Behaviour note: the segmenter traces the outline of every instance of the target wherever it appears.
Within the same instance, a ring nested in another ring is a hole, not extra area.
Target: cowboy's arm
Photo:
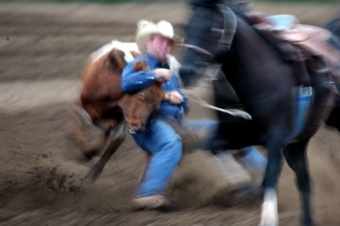
[[[124,92],[129,93],[134,93],[147,87],[157,81],[160,82],[165,82],[169,80],[171,76],[171,73],[169,77],[169,73],[167,69],[156,69],[152,71],[147,72],[145,71],[135,71],[134,65],[135,61],[131,62],[129,62],[124,69],[122,73],[122,88]]]
[[[132,61],[127,64],[122,73],[122,81],[121,83],[123,91],[127,93],[134,93],[147,87],[154,83],[157,80],[153,72],[137,71],[135,71],[134,67],[135,61]]]
[[[190,108],[190,104],[188,99],[186,95],[182,92],[179,81],[178,77],[175,75],[173,75],[171,81],[172,79],[172,82],[175,88],[175,92],[176,91],[182,96],[182,100],[181,105],[183,108],[186,115],[189,112]]]

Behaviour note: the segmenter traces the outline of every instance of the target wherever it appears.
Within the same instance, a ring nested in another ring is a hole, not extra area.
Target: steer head
[[[160,82],[155,82],[155,83],[144,89],[137,92],[133,94],[126,94],[120,102],[120,106],[123,110],[125,119],[127,122],[131,133],[137,133],[144,130],[151,114],[155,111],[159,109],[161,102],[164,98],[165,92]],[[135,71],[139,71],[143,70],[143,62],[138,62],[134,65]]]

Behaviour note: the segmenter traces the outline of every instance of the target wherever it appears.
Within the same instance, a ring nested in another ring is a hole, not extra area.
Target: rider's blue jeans
[[[165,193],[167,184],[182,156],[182,139],[173,128],[173,127],[164,120],[160,118],[156,118],[151,120],[150,121],[146,130],[137,134],[132,134],[137,144],[145,151],[151,155],[148,162],[142,178],[135,194],[136,197],[141,197],[153,195],[161,195]],[[196,121],[187,120],[183,122],[183,126],[195,132],[201,133],[203,131],[204,136],[198,148],[206,150],[209,150],[209,144],[215,137],[217,133],[218,122],[214,120],[194,120]],[[249,151],[256,157],[257,150]],[[263,157],[259,152],[258,154],[263,158]],[[200,138],[203,136],[199,133]]]

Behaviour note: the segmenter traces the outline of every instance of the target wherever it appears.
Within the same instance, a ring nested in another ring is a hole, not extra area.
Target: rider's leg
[[[133,135],[136,142],[140,147],[148,152],[150,156],[146,169],[135,194],[135,203],[140,206],[154,208],[162,205],[166,200],[164,194],[166,190],[166,187],[170,178],[181,158],[182,154],[182,142],[180,137],[170,125],[161,119],[156,119],[149,122],[148,129],[140,133]]]
[[[222,152],[220,157],[218,154],[217,156],[225,167],[228,174],[239,174],[237,182],[233,188],[234,192],[232,192],[234,199],[231,203],[237,203],[244,200],[251,198],[256,197],[261,193],[261,184],[264,172],[266,168],[267,162],[266,158],[253,146],[242,148],[243,156],[237,160],[244,168],[240,167],[232,167],[230,163],[230,154],[229,157]],[[208,150],[213,141],[217,136],[218,126],[218,122],[214,120],[202,120],[198,121],[186,121],[185,125],[193,131],[203,131],[203,136],[200,144],[200,148]],[[250,175],[253,179],[249,181],[249,173],[247,172],[252,172]],[[239,183],[243,179],[244,183]]]
[[[250,169],[255,170],[262,173],[265,171],[267,163],[267,159],[253,146],[247,146],[249,147],[242,148],[243,153],[243,157],[239,158],[238,160],[241,164]]]

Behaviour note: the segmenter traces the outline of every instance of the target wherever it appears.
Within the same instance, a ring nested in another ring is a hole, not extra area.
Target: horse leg
[[[259,226],[277,226],[278,224],[278,215],[277,200],[277,196],[276,189],[272,188],[267,188],[264,190],[263,201],[261,208],[261,220],[259,224]]]
[[[104,151],[97,163],[94,166],[89,172],[85,178],[87,180],[91,180],[89,181],[94,182],[102,171],[104,167],[113,154],[119,147],[123,142],[125,139],[126,122],[123,119],[117,126],[111,129],[110,134],[107,139],[107,142],[104,148]]]
[[[296,181],[301,197],[303,209],[302,225],[309,226],[313,225],[313,220],[311,214],[311,205],[310,201],[311,189],[311,184],[306,155],[307,150],[307,146],[310,138],[300,140],[296,143],[290,144],[285,148],[284,153],[287,163],[290,167],[296,174]]]
[[[277,196],[276,187],[282,168],[282,156],[281,149],[283,145],[282,139],[282,135],[278,127],[275,132],[270,132],[271,136],[266,146],[268,155],[268,162],[263,182],[264,193],[263,196],[263,200],[261,208],[261,217],[260,221],[259,226],[278,226],[278,219]]]
[[[331,127],[335,127],[340,133],[340,106],[338,106],[332,110],[329,116],[325,122],[326,125]]]

